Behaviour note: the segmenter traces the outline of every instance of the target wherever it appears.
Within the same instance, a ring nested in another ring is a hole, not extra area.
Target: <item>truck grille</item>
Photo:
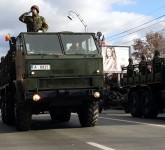
[[[39,79],[39,88],[49,88],[58,89],[73,88],[86,88],[91,87],[92,83],[92,80],[89,78],[68,78],[66,79]]]

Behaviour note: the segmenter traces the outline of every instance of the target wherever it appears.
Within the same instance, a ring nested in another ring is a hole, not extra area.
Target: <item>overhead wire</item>
[[[163,28],[163,29],[151,32],[149,33],[153,33],[155,32],[162,33],[160,32],[165,31],[165,28]],[[134,41],[132,40],[134,39],[124,42],[120,42],[120,44],[124,44],[123,45]],[[147,36],[143,36],[143,37],[140,38],[142,39],[146,37]],[[117,42],[112,43],[115,44],[117,44]]]
[[[112,38],[116,36],[120,35],[131,30],[135,28],[136,28],[138,27],[134,27],[131,29],[125,30],[117,34],[112,35],[110,38]],[[165,5],[162,6],[146,14],[147,15],[152,14],[165,7]],[[143,18],[146,18],[144,17],[137,17],[139,18],[135,18],[135,20],[133,20],[135,22]],[[132,22],[131,20],[131,22],[124,25],[127,25],[127,27],[129,26],[127,24],[133,23]],[[123,25],[122,27],[124,27]],[[141,26],[141,25],[140,24],[140,26]]]
[[[137,32],[147,29],[148,30],[152,27],[162,22],[165,22],[165,20],[162,20],[158,22],[145,27],[132,32],[121,36],[113,39],[118,39],[123,37],[128,36]]]
[[[143,26],[150,23],[155,21],[165,16],[165,15],[161,15],[163,16],[160,16],[150,21],[148,21],[140,25],[130,29],[119,34],[117,35],[120,35],[124,33],[126,33],[132,30]],[[108,38],[106,39],[111,39],[112,40],[120,38],[128,35],[142,30],[148,27],[150,26],[148,26],[146,27],[145,27],[141,29],[137,30],[127,34],[114,38]],[[152,25],[151,24],[151,26],[152,26]]]

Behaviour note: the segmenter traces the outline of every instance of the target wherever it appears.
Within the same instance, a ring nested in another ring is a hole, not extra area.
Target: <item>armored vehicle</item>
[[[159,112],[161,112],[165,107],[165,58],[159,58],[159,60],[158,61],[154,63],[153,61],[147,62],[143,65],[141,69],[139,68],[139,64],[133,65],[132,76],[128,76],[128,67],[123,68],[123,72],[121,76],[121,86],[126,89],[127,89],[127,98],[125,102],[125,111],[131,113],[133,117],[156,118]]]
[[[32,117],[33,114],[39,114],[45,112],[49,112],[52,120],[56,120],[64,122],[69,121],[72,112],[77,113],[82,127],[90,127],[95,126],[98,118],[98,102],[101,96],[101,90],[103,86],[103,66],[101,53],[94,33],[83,33],[61,32],[56,33],[20,33],[16,38],[12,37],[9,42],[10,44],[10,48],[6,56],[1,58],[0,71],[0,83],[1,105],[2,119],[5,124],[15,124],[18,131],[25,131],[30,129]]]

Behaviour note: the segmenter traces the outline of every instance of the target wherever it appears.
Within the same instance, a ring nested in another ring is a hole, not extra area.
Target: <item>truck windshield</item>
[[[62,34],[61,37],[64,48],[65,54],[98,54],[98,52],[92,35],[90,34],[84,34],[86,35],[78,34]]]
[[[24,35],[26,50],[28,54],[50,54],[61,55],[62,53],[61,47],[59,41],[59,40],[57,35],[43,34],[26,34]]]

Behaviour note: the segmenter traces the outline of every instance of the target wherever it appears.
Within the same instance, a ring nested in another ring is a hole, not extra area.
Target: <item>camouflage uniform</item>
[[[147,72],[147,64],[145,55],[144,54],[141,56],[141,60],[139,64],[139,70],[140,74],[145,75]]]
[[[152,62],[153,73],[157,73],[161,71],[161,63],[160,54],[158,50],[155,50],[154,55]]]
[[[129,77],[133,77],[134,73],[133,61],[132,58],[129,58],[128,61],[129,61],[129,65],[127,67],[127,76]]]
[[[48,29],[48,25],[45,20],[44,17],[40,16],[38,15],[40,14],[32,15],[33,16],[28,16],[30,12],[25,12],[27,13],[22,14],[19,18],[20,21],[27,24],[27,32],[38,32],[40,30],[44,32],[46,32]],[[39,8],[38,7],[34,5],[35,6],[30,7],[32,8],[30,9],[35,8],[39,14]]]
[[[141,60],[141,62],[139,64],[139,72],[143,75],[145,75],[147,71],[147,62],[145,60]]]

